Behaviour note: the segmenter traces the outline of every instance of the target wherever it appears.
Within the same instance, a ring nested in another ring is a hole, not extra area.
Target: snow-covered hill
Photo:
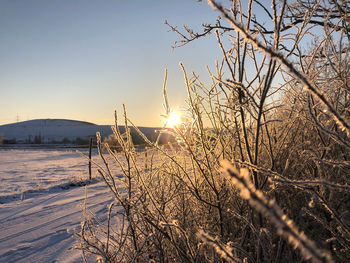
[[[89,140],[90,137],[95,136],[96,132],[100,132],[102,137],[106,137],[112,134],[111,125],[97,125],[92,123],[80,121],[63,119],[35,119],[37,120],[32,120],[9,124],[0,126],[0,133],[3,137],[3,142],[20,143],[40,143],[44,144],[51,143],[77,143]],[[141,127],[141,130],[147,135],[154,133],[154,128]]]
[[[107,136],[112,133],[110,125],[96,125],[92,123],[86,122],[62,119],[37,119],[0,126],[0,134],[2,134],[4,142],[9,141],[20,143],[38,143],[73,142],[77,140],[86,140],[95,135],[98,130],[103,137]]]

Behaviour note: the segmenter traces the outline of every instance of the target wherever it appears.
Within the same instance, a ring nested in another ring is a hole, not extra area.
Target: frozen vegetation
[[[107,224],[97,222],[86,216],[82,224],[80,247],[86,255],[95,255],[104,262],[243,262],[350,262],[350,161],[350,91],[349,4],[345,1],[270,1],[222,1],[208,0],[219,17],[214,23],[203,23],[201,31],[189,26],[180,27],[167,24],[180,38],[173,44],[179,48],[203,37],[214,37],[223,58],[207,66],[210,82],[185,68],[181,63],[187,95],[185,116],[174,121],[166,90],[167,70],[164,83],[164,115],[174,126],[162,131],[174,135],[175,141],[165,147],[144,138],[148,146],[148,157],[143,164],[137,162],[140,158],[133,145],[131,135],[114,127],[114,136],[123,151],[117,155],[109,149],[113,162],[104,162],[99,171],[115,200],[108,205]],[[123,177],[118,179],[109,168],[114,163],[122,167]],[[118,122],[132,125],[124,107],[123,120]],[[108,148],[99,137],[98,146]],[[119,159],[122,154],[126,160]]]

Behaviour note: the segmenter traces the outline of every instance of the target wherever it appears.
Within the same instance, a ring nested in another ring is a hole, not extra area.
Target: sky
[[[113,124],[115,110],[121,113],[122,103],[126,105],[129,118],[138,126],[159,126],[162,122],[160,115],[164,113],[162,91],[164,69],[168,67],[168,93],[171,108],[177,109],[184,106],[187,93],[182,72],[178,62],[183,62],[188,72],[195,72],[201,76],[207,76],[205,66],[214,67],[216,59],[220,59],[220,51],[213,36],[193,42],[181,48],[172,49],[172,44],[180,38],[164,24],[165,19],[172,25],[180,27],[185,24],[198,29],[203,22],[214,22],[218,14],[211,9],[205,1],[199,2],[195,0],[65,0],[0,0],[0,125],[20,121],[42,118],[60,118],[87,121],[99,124]]]

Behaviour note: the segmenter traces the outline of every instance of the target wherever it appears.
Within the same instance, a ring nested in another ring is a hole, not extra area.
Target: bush
[[[214,32],[223,57],[214,70],[207,68],[213,84],[205,86],[196,75],[189,76],[181,63],[188,95],[188,120],[171,130],[162,130],[176,137],[176,142],[161,146],[158,141],[152,142],[140,133],[149,148],[145,153],[136,153],[129,129],[120,133],[117,125],[113,128],[115,139],[122,148],[121,155],[115,152],[97,136],[100,155],[106,166],[98,170],[115,197],[115,201],[110,204],[106,225],[87,217],[82,224],[80,248],[86,253],[96,254],[103,260],[114,262],[298,262],[309,259],[314,262],[348,262],[350,258],[350,190],[349,181],[350,137],[349,55],[349,22],[346,18],[350,8],[338,2],[298,1],[272,1],[272,8],[262,7],[259,1],[250,1],[248,5],[237,1],[225,8],[213,1],[209,1],[221,16],[214,25],[204,24],[204,31],[197,33],[185,26],[185,33],[169,25],[182,38],[177,44],[183,45]],[[123,172],[123,178],[116,177],[101,150],[103,144]],[[171,111],[164,87],[165,116]],[[137,131],[124,112],[126,127],[131,126]],[[267,16],[272,20],[265,22]]]
[[[74,144],[79,145],[89,145],[89,139],[85,138],[83,138],[77,137],[76,139],[75,137]]]
[[[42,143],[42,139],[41,135],[36,135],[34,138],[34,144],[41,144]]]
[[[69,139],[66,137],[64,137],[61,142],[63,144],[70,144],[71,143],[70,139]]]

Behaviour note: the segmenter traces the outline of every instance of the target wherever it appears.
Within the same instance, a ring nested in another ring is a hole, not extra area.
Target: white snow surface
[[[73,234],[79,231],[83,215],[81,207],[85,199],[85,187],[80,185],[88,179],[88,167],[87,160],[73,150],[17,150],[0,150],[0,262],[83,262],[80,251],[73,248],[78,239]],[[114,199],[103,181],[94,180],[87,187],[88,198],[87,207],[103,218],[106,214],[108,204]],[[95,153],[93,160],[100,159]],[[93,174],[97,177],[96,169],[93,169]]]

